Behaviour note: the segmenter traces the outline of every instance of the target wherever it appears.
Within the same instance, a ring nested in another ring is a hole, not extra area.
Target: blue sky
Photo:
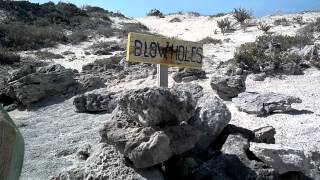
[[[258,17],[271,14],[278,12],[284,12],[289,13],[302,11],[309,10],[320,10],[320,0],[89,0],[85,1],[81,0],[68,0],[62,2],[68,2],[73,3],[79,6],[86,5],[98,6],[108,10],[119,11],[129,17],[139,17],[143,16],[151,9],[155,8],[160,10],[165,13],[175,12],[180,11],[195,11],[207,15],[211,15],[220,12],[228,12],[232,11],[236,7],[240,7],[248,9],[252,11],[254,16]],[[48,0],[30,0],[31,2],[42,3],[48,2]],[[56,3],[61,0],[51,0]]]

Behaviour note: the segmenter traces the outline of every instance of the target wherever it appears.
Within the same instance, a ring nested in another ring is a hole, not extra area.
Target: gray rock
[[[30,65],[25,65],[19,69],[10,71],[9,74],[8,80],[6,81],[11,82],[17,80],[29,74],[34,73],[36,72],[36,68],[34,66]]]
[[[117,97],[116,93],[111,93],[111,92],[103,95],[99,94],[90,94],[77,96],[74,100],[73,103],[75,107],[77,112],[90,112],[88,113],[103,112],[110,113],[116,108],[117,104]]]
[[[235,155],[243,162],[245,162],[245,164],[248,164],[250,160],[247,157],[246,152],[249,148],[249,140],[240,135],[229,135],[224,145],[223,145],[221,150],[222,152],[223,153],[227,155]]]
[[[279,145],[274,144],[254,143],[250,143],[250,151],[256,156],[260,159],[267,164],[271,166],[275,169],[281,174],[283,174],[291,171],[295,171],[302,172],[306,174],[309,174],[312,166],[302,150],[294,149],[287,147]]]
[[[261,143],[274,144],[275,142],[275,137],[274,137],[276,133],[275,128],[274,128],[271,126],[265,126],[267,127],[263,127],[253,130],[253,131],[255,135],[254,142]]]
[[[100,144],[94,148],[96,150],[92,154],[82,166],[76,167],[70,170],[63,172],[59,175],[51,178],[51,180],[58,180],[81,179],[86,179],[97,180],[108,179],[131,180],[162,180],[164,179],[162,175],[158,170],[154,168],[150,168],[139,170],[135,169],[131,167],[125,162],[124,158],[117,150],[112,147],[105,144]]]
[[[103,79],[102,78],[98,76],[88,75],[83,75],[85,76],[80,76],[77,80],[81,85],[81,89],[83,92],[88,91],[89,91],[101,88],[106,86]]]
[[[190,123],[192,126],[196,127],[202,131],[201,136],[198,143],[197,144],[196,148],[201,152],[203,150],[207,149],[207,148],[212,142],[216,140],[216,139],[227,125],[231,119],[231,114],[230,112],[222,101],[218,98],[212,95],[206,95],[208,96],[203,96],[199,101],[196,108],[197,112],[196,116],[195,117]]]
[[[179,84],[174,84],[172,87],[172,89],[174,89],[178,91],[186,91],[190,93],[191,93],[192,97],[197,100],[201,98],[204,94],[203,93],[203,87],[197,84],[191,83],[177,83]]]
[[[256,74],[252,74],[248,76],[248,78],[253,80],[254,81],[264,81],[267,76],[266,73],[262,72],[263,73]]]
[[[6,93],[10,98],[15,99],[22,104],[26,106],[30,106],[31,104],[40,100],[51,96],[60,95],[64,95],[68,93],[73,92],[78,88],[78,84],[74,78],[74,73],[71,69],[57,68],[57,66],[50,66],[39,70],[39,71],[22,77],[8,84],[8,88],[6,89]]]
[[[225,100],[229,100],[234,97],[235,97],[240,93],[245,91],[246,90],[245,83],[245,76],[235,75],[237,76],[215,76],[211,78],[211,80],[210,84],[212,88],[212,89],[216,90],[219,97]]]
[[[194,116],[195,106],[195,102],[191,97],[190,93],[181,91],[170,90],[165,88],[145,88],[143,89],[129,91],[123,94],[119,101],[118,106],[113,112],[111,120],[107,122],[100,132],[103,142],[114,144],[120,152],[130,159],[137,168],[143,168],[150,167],[168,160],[172,155],[182,153],[193,148],[200,136],[200,131],[186,122]]]
[[[119,101],[118,106],[113,112],[111,121],[107,122],[100,132],[103,142],[114,144],[120,152],[130,159],[137,168],[143,168],[152,166],[163,162],[167,160],[175,154],[181,154],[199,145],[205,149],[218,135],[228,123],[231,117],[230,113],[221,100],[213,96],[202,97],[196,105],[197,101],[188,91],[180,91],[175,89],[159,88],[145,88],[143,89],[129,91],[123,94]],[[198,141],[201,136],[204,140]]]
[[[40,73],[44,73],[57,72],[61,72],[65,70],[65,66],[64,68],[63,66],[59,64],[56,64],[52,65],[46,66],[38,68],[37,67],[37,72]]]
[[[260,94],[256,92],[244,92],[240,94],[239,93],[238,97],[232,99],[232,100],[239,110],[250,114],[255,114],[258,116],[264,116],[269,114],[273,112],[287,112],[291,110],[291,104],[296,103],[300,103],[302,102],[300,98],[285,95],[277,93],[270,92],[268,93]]]
[[[91,154],[92,153],[92,149],[91,145],[87,144],[83,146],[79,149],[78,148],[77,154],[78,158],[82,160],[87,160]]]
[[[200,79],[204,79],[206,78],[206,74],[205,71],[196,69],[182,68],[184,69],[179,69],[179,71],[174,74],[173,74],[172,78],[175,79],[173,80],[179,83],[182,82],[189,82]]]

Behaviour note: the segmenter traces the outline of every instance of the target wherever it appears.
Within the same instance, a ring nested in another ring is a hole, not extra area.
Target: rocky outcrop
[[[116,93],[111,93],[111,92],[103,95],[99,94],[92,94],[82,95],[75,97],[73,103],[75,107],[77,112],[83,112],[92,113],[103,112],[110,113],[114,110],[117,105],[117,97]]]
[[[254,114],[258,116],[264,116],[269,114],[273,112],[287,112],[291,110],[291,104],[296,103],[300,103],[302,102],[300,98],[271,92],[262,94],[255,92],[245,92],[240,94],[239,93],[238,97],[232,99],[232,100],[239,110],[245,112],[249,114]]]
[[[193,98],[197,100],[201,98],[204,94],[203,91],[203,87],[197,84],[191,83],[177,83],[172,86],[172,89],[174,89],[178,91],[186,91],[190,93]]]
[[[246,90],[245,81],[245,76],[240,75],[236,75],[234,76],[215,76],[211,78],[211,80],[210,84],[212,88],[212,89],[216,90],[216,91],[220,98],[224,99],[225,100],[230,100],[230,99],[235,97],[240,93],[245,91]]]
[[[59,65],[50,65],[52,66],[43,67],[38,69],[30,74],[29,73],[33,69],[27,68],[26,72],[23,68],[20,73],[16,73],[8,84],[8,86],[6,89],[6,95],[11,98],[16,100],[20,103],[26,106],[30,106],[31,104],[40,100],[51,96],[60,95],[64,95],[74,91],[78,84],[74,78],[74,74],[73,70],[69,69],[65,69],[65,68]]]
[[[294,149],[287,147],[279,145],[274,144],[252,143],[250,145],[250,151],[256,155],[257,157],[270,166],[274,168],[281,174],[294,171],[302,172],[306,174],[309,174],[312,167],[309,160],[307,158],[302,150]]]
[[[129,91],[123,94],[119,100],[118,107],[114,110],[111,120],[107,122],[100,132],[102,138],[102,142],[111,143],[126,157],[132,161],[135,167],[140,168],[150,167],[163,162],[169,159],[174,155],[183,153],[195,147],[199,142],[199,137],[206,137],[208,142],[212,142],[217,135],[230,120],[230,113],[220,99],[214,97],[206,98],[207,102],[200,100],[198,106],[196,101],[189,92],[163,88],[145,88],[143,89]],[[204,127],[207,129],[200,129]],[[211,140],[209,137],[213,137]]]
[[[91,179],[95,180],[108,179],[131,180],[162,180],[164,179],[160,171],[154,168],[150,168],[141,170],[138,170],[132,167],[130,167],[124,158],[117,150],[112,147],[105,144],[100,144],[94,148],[95,150],[85,162],[81,167],[76,167],[70,170],[63,172],[60,174],[51,178],[51,180],[81,179]]]
[[[196,69],[182,68],[184,69],[179,69],[179,71],[173,74],[172,79],[173,77],[174,81],[179,83],[182,82],[189,82],[200,79],[204,79],[206,78],[206,74],[205,71]]]
[[[263,127],[253,130],[255,136],[254,141],[255,142],[261,143],[274,144],[275,142],[275,137],[274,137],[276,133],[275,128],[274,128],[271,126],[265,126],[267,127]]]

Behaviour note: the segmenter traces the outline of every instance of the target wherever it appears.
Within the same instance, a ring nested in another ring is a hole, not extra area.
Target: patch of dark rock
[[[99,94],[94,94],[82,95],[78,96],[74,99],[73,103],[75,107],[77,112],[96,113],[102,112],[111,113],[116,107],[117,106],[118,98],[117,94],[115,93],[110,92],[103,95]]]
[[[219,96],[221,98],[225,100],[230,100],[235,97],[240,93],[244,92],[246,89],[245,82],[246,76],[238,75],[234,75],[236,76],[215,76],[211,78],[210,84],[213,90],[215,90]]]
[[[238,97],[232,99],[232,102],[237,106],[239,110],[245,112],[249,114],[254,114],[258,116],[265,116],[271,114],[269,113],[279,112],[284,113],[289,112],[291,109],[292,111],[291,104],[296,103],[301,103],[302,101],[299,97],[289,96],[282,94],[270,92],[261,94],[256,92],[244,92],[240,94],[239,93]]]
[[[173,74],[172,78],[176,81],[175,82],[181,83],[179,82],[189,82],[200,79],[207,79],[205,71],[196,69],[182,68],[183,69],[179,69],[179,71],[174,74]]]

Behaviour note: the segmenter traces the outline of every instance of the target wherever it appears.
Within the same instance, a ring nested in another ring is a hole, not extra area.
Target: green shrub
[[[3,65],[10,65],[20,61],[20,56],[17,54],[4,49],[0,49],[0,64]]]
[[[219,20],[217,22],[218,26],[223,34],[224,34],[230,30],[231,26],[231,20],[230,22],[228,18],[223,18],[225,19]]]
[[[262,30],[264,33],[268,33],[268,32],[271,28],[271,26],[267,24],[259,23],[258,29]]]
[[[154,16],[162,18],[166,17],[164,15],[160,10],[156,9],[151,9],[147,14],[147,16]]]
[[[97,34],[101,35],[107,38],[108,38],[114,35],[114,31],[116,30],[110,27],[101,27],[97,29]]]
[[[218,14],[210,15],[211,18],[216,17],[221,17],[227,15],[227,13],[216,13]]]
[[[304,34],[308,34],[316,32],[318,32],[319,34],[320,30],[320,18],[317,18],[315,22],[308,24],[306,26],[299,30],[299,33]]]
[[[294,19],[293,20],[294,22],[300,24],[298,25],[303,25],[304,24],[303,19],[303,17],[301,16],[296,16],[292,18]]]
[[[298,64],[301,62],[302,58],[301,56],[294,54],[288,53],[288,49],[295,47],[304,47],[305,45],[312,44],[312,40],[308,37],[296,36],[289,36],[277,35],[273,36],[269,35],[264,35],[257,38],[255,42],[246,43],[237,48],[234,58],[237,63],[243,64],[250,70],[255,72],[259,71],[259,67],[265,64],[271,64],[278,65],[287,63]]]
[[[189,14],[193,16],[197,17],[201,16],[201,14],[197,12],[191,11],[190,12],[186,12]]]
[[[244,24],[246,20],[251,19],[252,17],[251,13],[247,10],[243,8],[235,8],[233,14],[233,16],[237,21],[238,22],[244,27],[242,28],[245,28],[245,24]]]
[[[40,59],[46,60],[51,59],[61,59],[65,57],[59,54],[57,54],[47,51],[38,51],[34,54]]]
[[[168,22],[172,23],[177,22],[181,22],[181,19],[176,17],[172,19]]]
[[[198,43],[207,44],[222,44],[222,41],[219,39],[214,39],[211,37],[206,37],[201,40],[197,42],[200,42]]]
[[[280,25],[285,26],[289,26],[290,24],[290,22],[285,18],[279,18],[281,19],[277,19],[274,21],[274,25],[279,26]]]
[[[73,44],[77,44],[81,42],[86,41],[88,40],[88,36],[87,33],[78,31],[79,32],[74,32],[68,36],[69,43],[70,42]]]
[[[67,39],[61,31],[52,27],[42,27],[31,25],[25,25],[18,23],[14,23],[10,24],[0,24],[0,42],[1,46],[7,48],[11,50],[28,50],[37,49],[41,48],[54,46],[58,43],[63,43],[67,42]]]

